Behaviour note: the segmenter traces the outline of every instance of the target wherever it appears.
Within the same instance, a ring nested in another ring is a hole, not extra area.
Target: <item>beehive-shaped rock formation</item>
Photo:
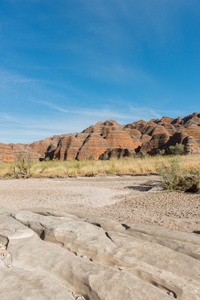
[[[8,162],[16,159],[17,154],[21,151],[25,151],[31,154],[32,159],[36,160],[48,157],[52,159],[68,160],[105,159],[109,157],[116,157],[120,158],[125,156],[129,156],[135,153],[141,152],[145,153],[154,154],[158,153],[160,150],[169,148],[169,146],[178,143],[184,143],[186,153],[196,153],[200,152],[200,113],[194,113],[183,118],[179,117],[175,119],[168,117],[164,117],[160,119],[153,119],[148,122],[141,120],[125,125],[121,125],[114,120],[101,121],[87,128],[83,132],[78,133],[58,135],[39,141],[34,142],[30,145],[22,144],[11,144],[7,145],[0,143],[0,161]]]

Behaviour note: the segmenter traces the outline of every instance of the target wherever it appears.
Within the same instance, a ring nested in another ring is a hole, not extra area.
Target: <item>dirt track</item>
[[[0,202],[1,208],[18,208],[22,209],[29,208],[46,208],[68,212],[85,213],[89,213],[121,220],[126,220],[135,221],[140,223],[151,224],[162,226],[172,229],[190,231],[200,231],[200,195],[181,193],[170,193],[162,190],[160,181],[157,176],[137,176],[135,177],[127,176],[121,177],[103,177],[81,178],[55,179],[42,179],[0,180]]]

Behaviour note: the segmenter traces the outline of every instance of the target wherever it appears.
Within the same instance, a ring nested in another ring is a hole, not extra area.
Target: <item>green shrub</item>
[[[44,161],[46,162],[50,161],[50,157],[45,157]]]
[[[158,149],[157,151],[157,155],[160,156],[164,156],[166,153],[165,149]]]
[[[184,174],[184,176],[180,177],[179,185],[182,186],[182,190],[187,192],[191,192],[198,193],[200,192],[200,171],[199,171],[195,169],[190,169],[187,173],[187,170]]]
[[[95,160],[95,157],[92,155],[88,157],[88,160]]]
[[[5,179],[11,177],[13,175],[11,173],[7,173],[3,175],[4,180]]]
[[[110,167],[107,171],[107,175],[108,174],[110,175],[116,173],[116,170],[114,166]]]
[[[183,155],[184,153],[184,145],[180,143],[176,143],[176,145],[174,146],[169,146],[167,153],[168,151],[168,154],[175,155]]]
[[[187,192],[192,192],[196,193],[200,192],[200,171],[193,168],[189,170],[184,170],[180,167],[180,163],[179,159],[176,158],[171,161],[171,164],[168,168],[167,166],[163,164],[157,169],[158,173],[162,178],[163,186],[163,188],[171,191],[178,190],[184,191]]]

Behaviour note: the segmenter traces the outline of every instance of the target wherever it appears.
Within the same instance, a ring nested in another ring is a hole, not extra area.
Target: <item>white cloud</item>
[[[17,84],[23,84],[37,82],[37,80],[36,79],[28,78],[22,75],[20,75],[16,73],[10,72],[6,70],[0,69],[0,86],[2,87],[6,87],[11,85],[15,86]]]
[[[127,106],[117,110],[109,108],[94,109],[78,108],[71,110],[67,110],[54,104],[43,101],[40,101],[40,104],[48,106],[59,113],[52,114],[51,117],[47,116],[36,116],[35,119],[22,115],[15,115],[3,113],[0,114],[0,142],[7,143],[18,143],[16,142],[30,143],[35,140],[44,139],[53,135],[77,132],[80,132],[91,125],[99,121],[104,121],[107,119],[114,119],[121,124],[126,124],[131,123],[140,119],[149,120],[152,118],[160,118],[161,114],[155,110],[147,107],[139,107]]]
[[[88,73],[94,77],[98,78],[106,82],[116,83],[116,82],[121,84],[119,85],[133,85],[134,83],[143,82],[141,83],[147,82],[153,84],[155,83],[155,79],[149,74],[140,68],[139,68],[135,66],[129,67],[124,64],[114,63],[108,63],[106,64],[99,64],[99,66],[88,66],[87,69]]]
[[[33,102],[47,106],[55,110],[66,113],[70,113],[70,111],[58,106],[51,103],[47,101],[33,100],[32,100]]]
[[[1,122],[3,120],[4,122],[8,122],[22,124],[23,122],[19,119],[18,119],[12,115],[11,115],[7,113],[0,113]]]
[[[34,141],[61,134],[80,132],[99,121],[104,121],[107,119],[114,119],[121,124],[128,124],[141,119],[148,121],[153,118],[160,118],[165,115],[177,118],[179,115],[184,116],[188,114],[188,112],[168,110],[168,111],[153,110],[152,108],[127,105],[129,106],[125,110],[123,109],[116,111],[113,109],[103,108],[99,110],[93,109],[82,109],[78,108],[70,113],[63,112],[64,109],[52,106],[52,108],[60,113],[51,114],[51,117],[45,116],[36,116],[35,119],[22,115],[16,115],[1,113],[0,116],[0,142],[7,143],[31,143]]]
[[[78,107],[74,107],[70,109],[66,109],[62,107],[55,105],[52,103],[45,101],[41,101],[35,100],[35,102],[49,107],[57,111],[69,114],[86,116],[91,117],[91,116],[96,118],[100,117],[104,119],[107,118],[112,119],[110,118],[129,119],[131,118],[131,115],[129,114],[124,113],[120,113],[111,109],[104,108],[98,109],[91,109]]]
[[[152,118],[160,118],[163,116],[155,110],[151,109],[153,108],[143,107],[134,107],[130,105],[130,112],[133,113],[134,119],[137,120],[142,119],[146,121],[150,120]]]

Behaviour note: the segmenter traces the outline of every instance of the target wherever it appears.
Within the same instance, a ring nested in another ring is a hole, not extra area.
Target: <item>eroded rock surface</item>
[[[155,300],[175,298],[181,300],[200,299],[200,260],[199,253],[200,241],[199,234],[173,231],[163,228],[133,223],[123,223],[118,221],[90,215],[81,216],[41,209],[37,209],[33,211],[23,210],[4,210],[0,214],[0,231],[1,239],[6,245],[7,249],[12,255],[12,266],[8,268],[0,263],[0,294],[2,299],[63,299],[110,300],[114,299],[121,300],[142,299]]]

